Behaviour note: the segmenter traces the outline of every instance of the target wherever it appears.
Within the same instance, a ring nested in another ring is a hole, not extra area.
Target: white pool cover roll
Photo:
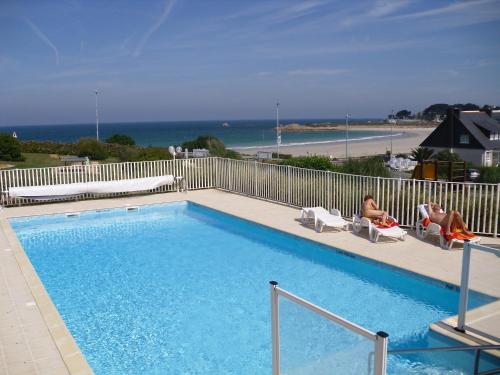
[[[111,181],[98,181],[83,183],[79,183],[52,185],[24,187],[12,187],[8,190],[10,198],[48,199],[58,197],[65,197],[86,194],[99,194],[114,193],[133,192],[151,190],[164,185],[172,185],[175,181],[174,175],[167,175],[165,176],[121,180]]]

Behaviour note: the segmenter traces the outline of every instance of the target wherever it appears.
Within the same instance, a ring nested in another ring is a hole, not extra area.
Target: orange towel
[[[449,242],[453,239],[462,240],[471,239],[476,237],[476,235],[472,233],[471,234],[467,234],[461,229],[457,229],[450,235],[446,235],[446,231],[444,227],[441,227],[441,235]]]

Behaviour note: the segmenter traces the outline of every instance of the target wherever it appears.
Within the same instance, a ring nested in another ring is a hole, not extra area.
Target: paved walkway
[[[297,209],[247,197],[214,190],[199,190],[186,193],[175,193],[51,204],[45,205],[7,208],[0,210],[0,374],[75,374],[80,375],[92,373],[85,360],[55,309],[6,220],[10,217],[58,213],[185,200],[191,201],[309,239],[388,264],[434,278],[453,285],[459,285],[462,251],[442,251],[436,242],[424,242],[416,239],[411,231],[405,242],[382,240],[375,244],[368,241],[366,233],[358,236],[348,232],[329,232],[317,233],[311,228],[300,224],[297,220],[300,213]],[[476,253],[472,258],[471,283],[472,289],[500,298],[500,259],[491,254]],[[484,238],[482,244],[500,248],[500,239]]]

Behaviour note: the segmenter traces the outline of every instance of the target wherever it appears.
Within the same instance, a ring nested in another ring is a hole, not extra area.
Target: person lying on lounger
[[[458,211],[453,210],[446,212],[442,212],[442,207],[434,202],[429,202],[428,208],[429,214],[429,218],[431,222],[439,224],[444,230],[446,236],[451,236],[454,232],[458,231],[462,231],[465,235],[472,235],[472,232],[469,231],[462,217]]]
[[[386,211],[380,210],[378,206],[371,195],[366,195],[363,202],[362,207],[362,216],[371,219],[376,219],[383,225],[387,225],[387,220],[389,216]]]

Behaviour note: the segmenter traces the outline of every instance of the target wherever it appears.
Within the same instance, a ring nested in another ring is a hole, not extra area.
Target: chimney
[[[492,107],[488,106],[485,106],[483,109],[484,112],[490,117],[492,117]]]

